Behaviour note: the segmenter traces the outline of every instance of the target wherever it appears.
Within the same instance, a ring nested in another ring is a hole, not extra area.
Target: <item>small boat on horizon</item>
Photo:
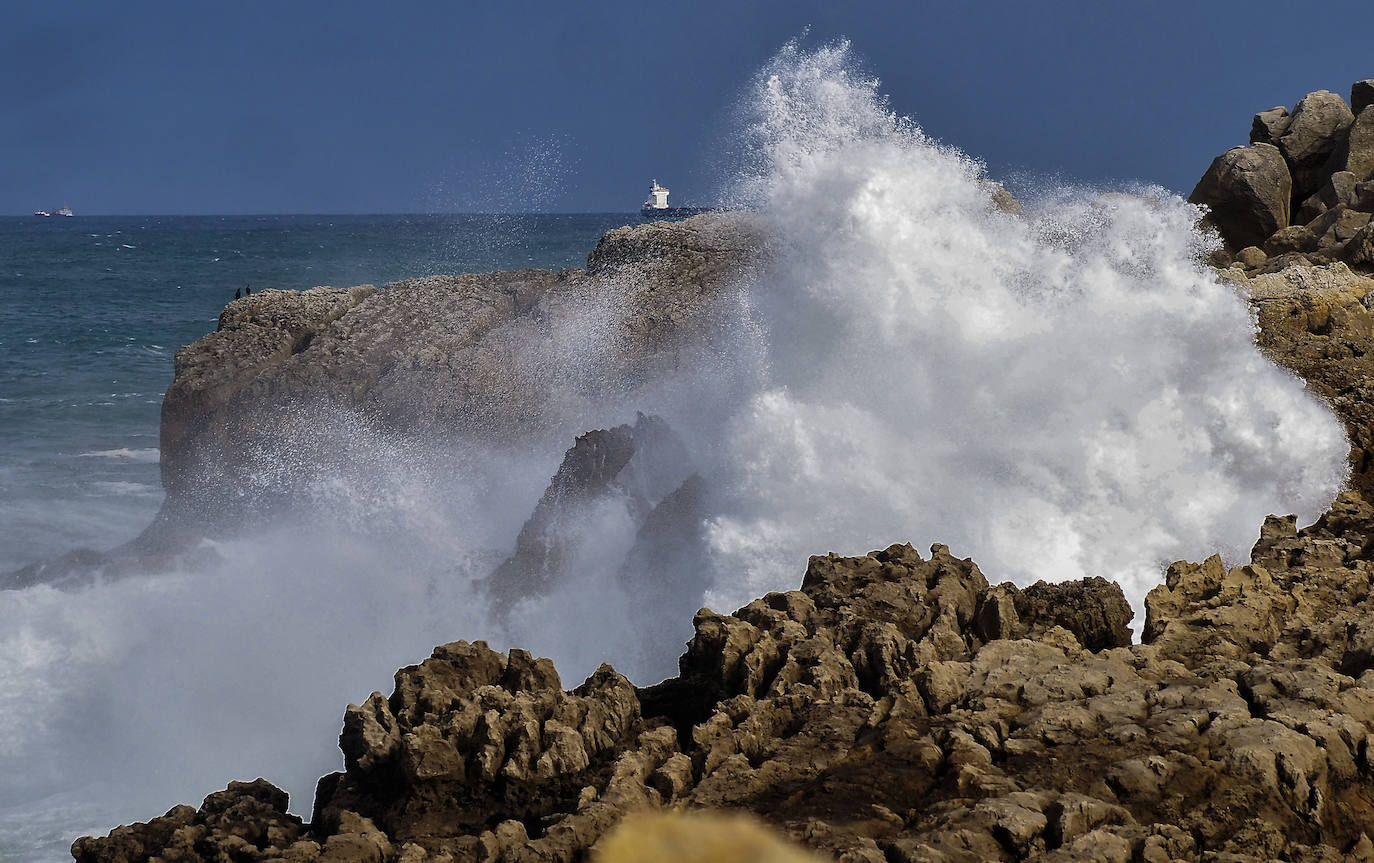
[[[69,206],[64,205],[54,211],[35,211],[34,215],[38,217],[74,217],[74,213]]]
[[[670,207],[667,201],[669,189],[661,186],[653,178],[648,198],[641,207],[641,217],[648,219],[662,219],[686,217],[716,211],[714,207]]]

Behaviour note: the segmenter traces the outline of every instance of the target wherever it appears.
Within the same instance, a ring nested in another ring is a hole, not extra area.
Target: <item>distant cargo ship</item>
[[[64,205],[56,210],[51,212],[47,211],[36,211],[34,215],[40,217],[73,217],[74,213],[70,207]]]
[[[714,211],[718,208],[710,207],[670,207],[667,202],[669,189],[660,186],[655,178],[651,183],[649,197],[642,206],[641,215],[647,219],[662,219],[686,217]]]

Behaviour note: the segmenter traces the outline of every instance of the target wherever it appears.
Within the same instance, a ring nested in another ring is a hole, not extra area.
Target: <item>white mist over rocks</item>
[[[335,743],[345,705],[389,687],[396,667],[420,661],[436,643],[481,638],[553,657],[568,687],[606,660],[647,683],[673,672],[672,658],[690,632],[690,614],[630,620],[654,605],[617,576],[636,535],[627,502],[604,498],[579,516],[571,579],[546,596],[527,598],[500,627],[474,584],[506,556],[575,433],[656,413],[682,438],[708,491],[698,566],[710,575],[701,603],[726,612],[767,591],[797,588],[808,554],[944,542],[998,583],[1104,576],[1120,582],[1136,610],[1169,561],[1220,552],[1241,561],[1270,512],[1314,519],[1346,481],[1347,440],[1335,416],[1256,350],[1248,304],[1200,263],[1209,242],[1193,230],[1197,210],[1161,189],[1134,194],[1064,193],[1020,216],[994,208],[979,163],[930,139],[911,121],[892,114],[874,82],[857,71],[846,43],[808,51],[791,44],[766,66],[747,100],[750,169],[729,192],[767,224],[770,264],[720,301],[731,322],[698,365],[592,397],[626,297],[613,286],[587,302],[585,325],[556,331],[546,357],[524,360],[567,377],[571,416],[555,420],[539,451],[474,447],[440,452],[352,417],[303,416],[315,447],[334,433],[355,469],[311,490],[298,523],[208,546],[203,567],[62,591],[41,587],[6,594],[0,602],[0,846],[62,850],[77,831],[107,831],[119,820],[146,819],[238,780],[264,776],[291,792],[294,810],[308,814],[315,778],[342,765]],[[263,462],[263,484],[301,469],[276,456]],[[646,654],[642,633],[659,640]]]

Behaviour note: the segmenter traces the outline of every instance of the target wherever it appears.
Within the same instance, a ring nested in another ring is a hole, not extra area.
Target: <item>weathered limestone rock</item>
[[[1189,201],[1207,206],[1210,212],[1208,217],[1232,249],[1259,246],[1276,231],[1288,226],[1293,189],[1288,167],[1278,149],[1268,144],[1258,143],[1246,147],[1234,148],[1217,157],[1189,196]]]
[[[679,677],[640,691],[604,666],[580,688],[565,693],[549,661],[461,642],[439,648],[427,662],[398,672],[395,693],[349,708],[341,741],[347,770],[322,780],[312,823],[271,834],[250,825],[244,839],[222,825],[186,844],[184,828],[223,817],[239,797],[212,795],[199,813],[183,807],[163,818],[76,843],[79,859],[288,860],[579,860],[627,814],[664,807],[749,810],[816,851],[847,860],[1201,860],[1337,859],[1366,847],[1374,822],[1368,743],[1374,736],[1374,508],[1352,491],[1313,527],[1299,531],[1291,518],[1268,520],[1247,566],[1178,562],[1147,602],[1146,643],[1131,645],[1121,636],[1120,591],[1099,580],[1030,588],[990,587],[975,565],[936,544],[927,560],[906,545],[856,558],[814,556],[798,591],[770,594],[728,615],[700,611]]]
[[[1263,252],[1270,257],[1275,257],[1296,252],[1308,252],[1315,251],[1318,247],[1318,237],[1312,228],[1302,225],[1291,225],[1276,232],[1263,242]]]
[[[1339,170],[1351,173],[1356,181],[1363,181],[1374,177],[1374,105],[1364,108],[1357,116],[1338,149],[1333,154],[1333,166]]]
[[[119,827],[103,840],[86,837],[76,840],[72,847],[72,855],[78,863],[131,863],[156,857],[165,861],[223,859],[265,859],[265,849],[288,849],[296,846],[306,831],[301,819],[287,813],[288,795],[264,780],[258,779],[252,782],[231,782],[227,789],[207,796],[198,811],[189,806],[178,806],[148,823]]]
[[[1374,318],[1364,300],[1374,289],[1374,279],[1351,270],[1344,262],[1319,266],[1292,267],[1273,273],[1262,273],[1250,279],[1241,274],[1235,281],[1251,298],[1258,310],[1260,347],[1269,357],[1303,377],[1313,391],[1325,398],[1343,420],[1352,444],[1352,487],[1374,497],[1374,381],[1370,353],[1374,351]],[[1374,238],[1374,230],[1367,226],[1346,244],[1345,254],[1363,238]]]
[[[177,352],[176,377],[163,403],[162,464],[168,511],[181,512],[194,500],[213,498],[221,507],[218,520],[242,525],[241,518],[261,517],[276,501],[291,500],[318,477],[349,469],[349,457],[325,420],[339,414],[370,417],[384,427],[427,440],[513,438],[547,432],[553,406],[568,399],[594,397],[596,387],[640,377],[659,364],[671,365],[712,326],[715,297],[763,254],[761,227],[746,213],[714,213],[674,223],[657,223],[609,231],[589,256],[587,270],[536,271],[431,277],[344,291],[322,288],[301,292],[264,291],[228,304],[216,332]],[[618,312],[605,336],[610,349],[591,380],[570,379],[558,334],[586,328],[582,317],[596,303],[612,303]],[[274,476],[261,470],[278,451],[315,452],[313,463]]]

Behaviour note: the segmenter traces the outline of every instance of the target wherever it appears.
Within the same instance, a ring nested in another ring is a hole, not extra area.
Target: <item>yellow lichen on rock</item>
[[[593,859],[596,863],[641,863],[646,860],[661,863],[819,863],[824,859],[792,843],[759,820],[742,814],[703,812],[659,812],[630,815],[594,848]]]

